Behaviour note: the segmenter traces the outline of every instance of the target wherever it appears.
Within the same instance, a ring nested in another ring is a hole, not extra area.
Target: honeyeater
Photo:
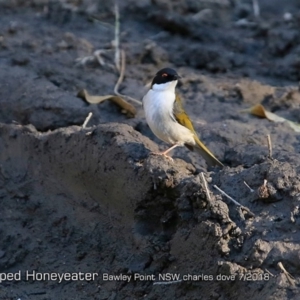
[[[147,122],[153,133],[161,140],[173,146],[162,152],[155,152],[152,154],[161,155],[172,160],[172,159],[167,153],[178,146],[185,146],[192,151],[196,151],[201,154],[209,166],[224,166],[200,140],[189,117],[184,109],[180,98],[175,91],[176,86],[180,77],[174,69],[168,68],[164,68],[158,71],[152,81],[151,88],[143,98],[143,106]]]

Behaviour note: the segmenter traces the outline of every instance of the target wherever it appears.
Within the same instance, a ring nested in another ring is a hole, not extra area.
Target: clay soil
[[[173,1],[165,0],[119,1],[120,21],[120,46],[126,53],[125,77],[120,87],[121,93],[141,100],[153,75],[162,67],[174,67],[182,77],[178,87],[186,108],[202,140],[225,165],[223,169],[209,169],[203,159],[187,149],[176,149],[173,153],[174,163],[149,153],[168,146],[154,137],[147,125],[141,105],[132,102],[137,111],[135,118],[130,118],[113,103],[108,101],[98,105],[87,103],[76,95],[83,88],[93,95],[111,95],[119,75],[114,68],[114,52],[113,45],[115,26],[114,1],[93,1],[1,0],[0,5],[0,244],[0,300],[97,299],[153,299],[277,300],[300,299],[300,179],[300,136],[286,122],[276,123],[240,111],[259,103],[263,104],[268,110],[300,124],[300,96],[298,88],[300,77],[300,5],[298,0],[259,0],[260,15],[255,17],[251,1]],[[97,273],[94,278],[65,280],[26,277],[27,272],[40,274]],[[95,50],[106,50],[102,55],[105,64],[100,65],[93,55]],[[94,113],[86,129],[81,126],[89,113]],[[240,204],[235,204],[214,187],[221,189]],[[267,134],[272,138],[271,156],[267,141]],[[124,277],[106,280],[105,274]],[[209,197],[203,181],[202,172],[208,185]],[[162,278],[167,274],[180,277]]]

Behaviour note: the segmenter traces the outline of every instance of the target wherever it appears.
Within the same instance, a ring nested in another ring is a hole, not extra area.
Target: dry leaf
[[[84,89],[80,91],[79,91],[77,95],[79,97],[87,101],[88,103],[93,104],[98,104],[106,100],[109,100],[113,102],[122,108],[122,112],[124,111],[129,117],[133,117],[136,115],[136,111],[135,107],[130,104],[122,98],[120,96],[112,95],[97,96],[91,95]]]
[[[300,124],[293,122],[277,115],[273,113],[266,110],[261,104],[258,104],[248,109],[241,111],[244,112],[248,112],[256,116],[263,117],[261,118],[266,118],[271,121],[276,122],[287,122],[294,131],[299,132],[300,132]]]

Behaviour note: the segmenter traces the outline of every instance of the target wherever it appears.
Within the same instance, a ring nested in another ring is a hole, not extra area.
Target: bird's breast
[[[175,98],[176,97],[174,92],[164,91],[156,91],[150,90],[145,96],[143,100],[143,104],[145,112],[146,119],[148,124],[150,128],[157,137],[162,140],[166,142],[171,144],[178,143],[183,143],[194,144],[194,140],[193,133],[187,128],[179,124],[175,119],[173,113],[173,109]]]

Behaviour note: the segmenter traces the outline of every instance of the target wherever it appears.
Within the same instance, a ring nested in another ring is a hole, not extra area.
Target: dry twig
[[[220,192],[229,199],[235,204],[238,206],[242,206],[240,203],[235,200],[230,196],[227,194],[217,186],[215,185],[213,186]]]
[[[115,70],[115,69],[114,65],[110,63],[106,63],[103,57],[103,54],[113,51],[113,49],[97,49],[99,50],[95,50],[92,55],[88,56],[82,57],[77,58],[75,61],[77,65],[83,65],[83,66],[89,63],[93,63],[98,62],[100,66],[105,66],[109,68],[111,70]]]
[[[121,50],[121,63],[120,74],[117,82],[114,88],[114,93],[118,96],[122,97],[128,100],[130,100],[140,105],[142,105],[141,101],[138,100],[129,96],[121,94],[118,90],[120,85],[122,82],[124,78],[126,63],[126,58],[125,51],[123,50]]]
[[[105,62],[102,56],[105,53],[114,49],[99,49],[94,51],[93,55],[81,58],[76,59],[76,62],[79,64],[85,65],[86,63],[96,61],[102,66],[107,66],[111,69],[116,69],[119,73],[119,77],[115,85],[114,90],[114,94],[125,99],[133,102],[139,105],[142,105],[142,102],[136,99],[126,95],[121,94],[118,90],[120,85],[123,81],[125,73],[126,59],[125,51],[120,48],[120,19],[119,8],[116,0],[114,9],[115,15],[115,37],[114,41],[115,55],[115,67],[111,64]],[[116,100],[121,100],[118,98],[110,98]],[[108,96],[104,96],[106,100]],[[94,103],[99,103],[98,99],[97,102]],[[134,113],[133,115],[135,115],[135,111]]]
[[[272,144],[270,134],[268,134],[267,136],[268,146],[269,152],[269,156],[272,160]]]
[[[265,271],[270,275],[273,277],[275,276],[275,275],[271,273],[268,269],[265,268]]]
[[[122,82],[124,78],[125,73],[126,61],[125,51],[123,50],[121,50],[121,63],[119,71],[120,73],[119,77],[115,85],[114,89],[114,93],[119,96],[121,96],[121,95],[118,91],[119,87]]]
[[[285,275],[287,279],[292,286],[295,286],[295,280],[293,276],[289,273],[286,270],[281,262],[278,262],[277,266],[278,264],[278,266],[282,271]]]
[[[255,213],[253,213],[246,207],[242,205],[231,197],[218,187],[219,186],[214,185],[214,189],[215,188],[222,194],[230,200],[235,204],[240,207],[242,207],[240,208],[244,210],[252,217],[256,216],[253,214]]]
[[[115,41],[114,39],[115,45],[114,43],[115,49],[115,65],[118,71],[120,72],[121,67],[120,66],[120,37],[119,39],[120,33],[120,20],[119,7],[116,0],[114,8],[115,16]]]
[[[207,198],[207,199],[210,203],[211,201],[210,193],[208,188],[206,178],[205,180],[204,174],[205,173],[201,172],[201,178],[204,185],[205,190]]]
[[[93,114],[91,111],[86,118],[82,126],[83,129],[86,128],[87,125],[91,118]]]
[[[120,19],[119,8],[116,0],[115,5],[115,38],[114,42],[115,50],[115,64],[116,68],[120,74],[118,79],[114,88],[114,93],[118,96],[122,97],[126,99],[134,102],[140,105],[141,105],[141,101],[140,101],[129,96],[124,95],[119,93],[119,87],[120,85],[123,81],[125,73],[126,61],[126,55],[124,50],[122,48],[120,51]]]
[[[247,183],[245,180],[244,183],[248,189],[249,189],[252,194],[254,191]]]

